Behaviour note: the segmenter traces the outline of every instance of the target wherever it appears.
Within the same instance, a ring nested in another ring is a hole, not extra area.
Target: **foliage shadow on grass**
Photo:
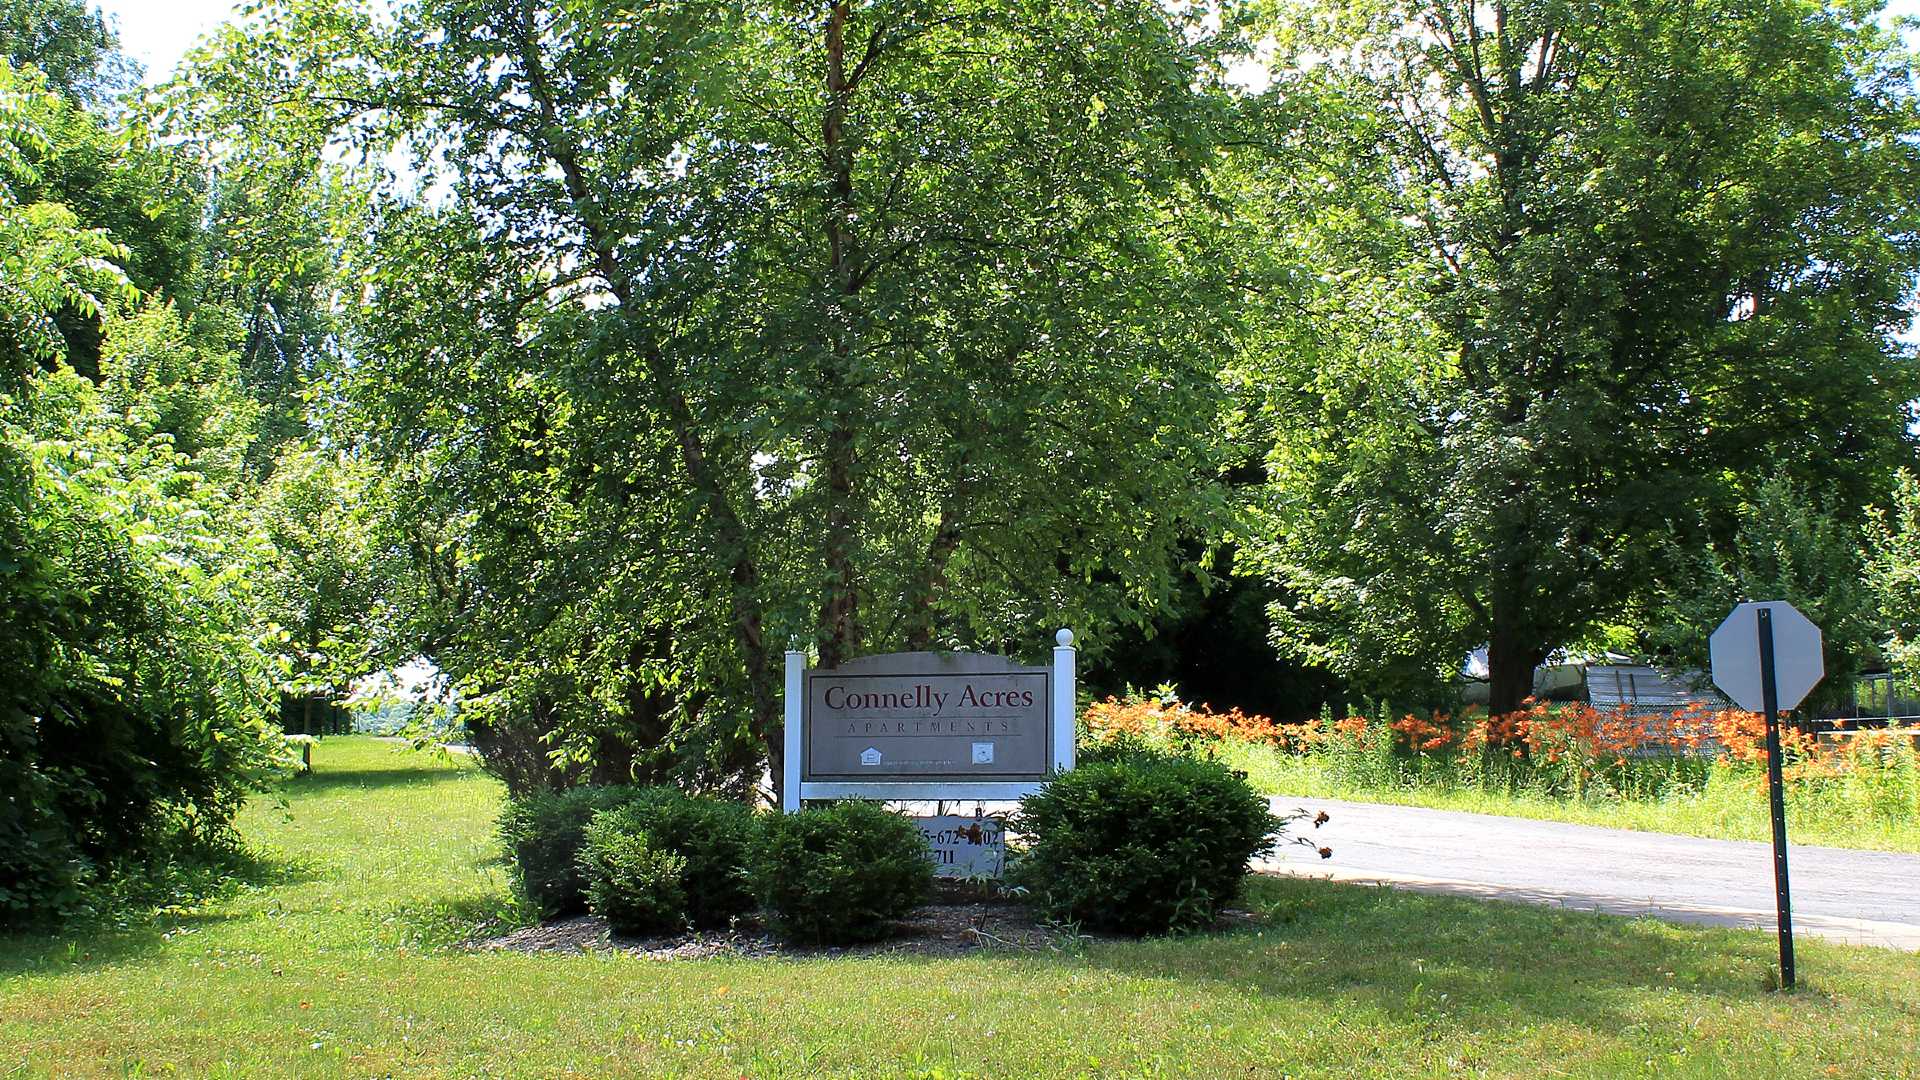
[[[467,770],[435,767],[402,767],[386,769],[356,770],[329,770],[321,767],[312,774],[297,776],[284,781],[278,791],[285,796],[314,797],[398,787],[432,785],[443,782],[458,782],[468,778]]]
[[[68,973],[151,958],[162,952],[173,937],[229,923],[253,920],[254,914],[198,909],[181,913],[155,913],[138,920],[119,923],[104,920],[86,922],[51,931],[11,931],[0,935],[0,978],[36,973],[43,974]]]
[[[157,922],[147,925],[122,928],[99,926],[72,929],[48,937],[30,932],[13,932],[0,936],[0,979],[32,974],[55,975],[108,966],[158,954],[167,942],[166,927]],[[175,925],[191,921],[203,926],[232,919],[225,915],[200,917],[192,920],[167,920]]]
[[[117,909],[62,925],[51,923],[0,930],[0,977],[37,972],[68,971],[136,960],[159,953],[171,937],[225,923],[250,920],[256,916],[214,907],[248,889],[263,889],[318,881],[324,875],[310,863],[275,852],[249,849],[237,854],[212,877],[158,908],[152,902],[124,904]]]
[[[1382,887],[1307,880],[1263,879],[1255,883],[1245,903],[1265,916],[1259,929],[1170,940],[1162,943],[1099,945],[1086,950],[1087,962],[1124,975],[1215,983],[1239,993],[1312,998],[1335,996],[1399,1017],[1415,1011],[1482,1030],[1502,1030],[1520,1016],[1561,1020],[1597,1031],[1617,1030],[1632,1020],[1621,991],[1674,991],[1751,1005],[1765,999],[1772,939],[1739,931],[1670,926],[1652,920],[1441,896]]]
[[[531,925],[536,921],[532,913],[508,892],[489,890],[441,897],[400,906],[391,912],[392,918],[403,928],[406,942],[411,946],[426,949],[461,947]]]

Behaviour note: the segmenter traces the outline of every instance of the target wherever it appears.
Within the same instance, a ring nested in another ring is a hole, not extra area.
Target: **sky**
[[[95,6],[106,14],[118,30],[123,50],[145,67],[148,83],[164,81],[181,57],[199,37],[226,21],[237,5],[235,0],[98,0]]]
[[[102,11],[120,34],[122,50],[145,67],[147,82],[154,83],[164,80],[181,57],[197,38],[225,21],[236,7],[236,0],[97,0],[92,6]]]

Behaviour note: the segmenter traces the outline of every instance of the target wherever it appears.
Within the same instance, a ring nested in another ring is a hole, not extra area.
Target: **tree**
[[[10,174],[11,197],[21,206],[60,205],[88,228],[110,235],[119,248],[115,263],[136,289],[163,293],[191,306],[200,246],[198,235],[202,206],[198,183],[178,149],[151,144],[136,131],[118,130],[74,100],[51,92],[38,68],[29,67],[16,72],[11,80],[20,90],[9,94],[9,107],[18,111],[17,129],[34,133],[11,146],[17,165]],[[88,378],[98,378],[103,329],[96,310],[80,305],[56,308],[53,315],[66,361]]]
[[[85,106],[99,108],[138,82],[138,67],[119,51],[119,39],[98,11],[90,11],[85,0],[0,0],[0,43],[4,43],[4,56],[16,69],[31,63],[47,76],[50,86]]]
[[[1905,469],[1896,476],[1890,506],[1873,514],[1866,530],[1867,545],[1866,578],[1887,635],[1882,644],[1887,660],[1903,680],[1920,680],[1920,477]]]
[[[0,214],[0,235],[8,251],[7,278],[0,282],[0,373],[8,393],[16,391],[35,366],[65,360],[68,344],[54,321],[61,312],[78,309],[98,319],[110,301],[126,299],[134,291],[118,263],[125,251],[101,230],[85,228],[66,206],[32,197],[40,176],[30,155],[47,147],[50,138],[31,105],[45,98],[44,84],[30,72],[24,75],[0,64],[0,125]]]
[[[874,648],[1039,645],[1051,627],[1132,621],[1171,585],[1170,553],[1213,506],[1215,366],[1229,339],[1218,210],[1205,193],[1217,108],[1198,88],[1218,72],[1199,24],[1144,0],[1088,9],[1040,3],[825,3],[802,7],[646,3],[613,14],[580,5],[433,0],[386,24],[342,3],[270,6],[250,30],[233,32],[178,92],[208,102],[200,124],[256,154],[313,153],[337,138],[375,154],[406,146],[420,173],[386,185],[365,252],[354,370],[364,438],[423,492],[414,532],[448,607],[436,657],[501,718],[552,715],[556,740],[658,707],[673,714],[671,741],[743,732],[779,767],[779,651],[810,644],[826,665]]]
[[[1913,354],[1891,336],[1909,322],[1920,192],[1916,114],[1905,53],[1869,7],[1702,3],[1419,0],[1358,7],[1304,4],[1276,19],[1275,86],[1259,104],[1248,182],[1266,200],[1270,243],[1308,317],[1289,317],[1248,355],[1248,378],[1260,391],[1247,423],[1274,441],[1256,561],[1296,598],[1273,611],[1278,642],[1389,692],[1434,693],[1472,646],[1489,645],[1493,710],[1517,708],[1547,652],[1632,609],[1656,579],[1659,551],[1706,516],[1724,543],[1738,501],[1778,472],[1850,509],[1873,500],[1892,468],[1912,458]]]
[[[152,411],[173,424],[130,423],[102,389],[72,369],[56,318],[70,312],[108,326],[174,317],[167,307],[129,314],[140,299],[119,263],[128,249],[59,202],[22,200],[38,186],[35,163],[60,150],[43,76],[0,61],[0,245],[7,275],[0,282],[0,614],[0,844],[0,922],[56,915],[84,904],[89,888],[116,874],[151,875],[169,859],[229,841],[229,825],[246,792],[261,785],[280,745],[264,725],[265,662],[258,649],[250,573],[263,555],[255,536],[237,523],[231,491],[208,481],[176,444],[179,436],[206,437],[222,430],[197,408]],[[113,390],[137,410],[156,402],[188,403],[190,389],[168,379],[120,379]],[[117,372],[158,371],[133,361],[145,354],[136,332]],[[209,461],[224,449],[209,443],[198,448]]]
[[[1887,636],[1873,594],[1866,581],[1859,530],[1844,523],[1830,508],[1820,506],[1792,481],[1778,476],[1761,482],[1752,499],[1739,507],[1737,531],[1727,551],[1674,552],[1675,568],[1664,604],[1654,612],[1646,637],[1659,657],[1702,673],[1711,667],[1708,638],[1737,603],[1752,600],[1787,600],[1822,629],[1826,675],[1807,705],[1813,709],[1853,703],[1855,678],[1877,660]]]
[[[239,367],[246,390],[259,406],[259,426],[246,463],[251,476],[266,477],[287,447],[297,445],[323,427],[327,417],[313,405],[339,399],[342,291],[347,285],[341,254],[347,239],[364,231],[370,193],[360,171],[336,165],[316,170],[310,161],[296,165],[270,158],[222,161],[212,168],[202,266],[195,287],[201,302],[231,311],[240,323]]]
[[[118,414],[129,437],[142,442],[161,435],[206,479],[231,491],[241,476],[241,459],[254,440],[259,409],[243,386],[238,362],[239,324],[229,311],[214,305],[201,306],[190,321],[171,303],[150,300],[137,309],[106,318],[99,373],[104,403]]]
[[[385,582],[393,575],[382,565],[372,521],[379,511],[376,482],[366,463],[314,446],[284,447],[269,479],[261,486],[250,507],[276,554],[260,581],[268,623],[278,631],[282,694],[306,699],[343,697],[354,680],[375,670],[379,643],[375,632]]]

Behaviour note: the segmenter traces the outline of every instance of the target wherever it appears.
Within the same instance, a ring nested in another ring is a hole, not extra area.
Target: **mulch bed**
[[[844,947],[797,946],[780,940],[755,920],[743,920],[730,930],[693,932],[657,937],[616,936],[602,917],[585,915],[555,921],[472,943],[474,948],[531,953],[613,951],[664,961],[725,957],[750,958],[894,955],[952,957],[990,950],[1037,952],[1059,951],[1093,940],[1112,940],[1108,935],[1087,934],[1036,921],[1027,907],[1006,900],[968,899],[947,895],[896,922],[893,935],[879,941]],[[1244,911],[1226,911],[1216,929],[1229,930],[1252,926],[1258,920]]]
[[[726,956],[752,958],[898,954],[930,956],[958,956],[986,949],[1041,951],[1062,949],[1082,939],[1062,928],[1036,923],[1026,907],[1012,903],[973,902],[927,904],[894,924],[894,933],[883,940],[845,947],[798,946],[780,940],[756,921],[743,920],[727,931],[699,931],[661,937],[627,937],[613,934],[605,919],[587,914],[535,926],[474,943],[476,948],[534,953],[612,950],[658,960],[688,960]]]

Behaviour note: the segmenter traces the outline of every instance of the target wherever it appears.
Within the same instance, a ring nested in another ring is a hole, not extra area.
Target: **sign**
[[[1740,603],[1709,638],[1714,682],[1743,708],[1764,714],[1781,988],[1793,989],[1795,976],[1779,712],[1796,707],[1824,675],[1821,630],[1784,600]]]
[[[999,819],[985,816],[942,815],[912,819],[927,838],[936,877],[972,879],[1001,877],[1005,866],[1005,822]]]
[[[809,671],[806,676],[802,780],[870,780],[878,778],[959,777],[1010,780],[1041,780],[1049,770],[1049,670],[1014,666],[1003,658],[976,654],[903,653],[864,658],[836,668]]]
[[[1784,600],[1740,603],[1709,638],[1713,683],[1743,709],[1754,713],[1766,712],[1761,676],[1758,625],[1761,611],[1770,612],[1777,697],[1775,710],[1792,710],[1824,676],[1822,631]]]
[[[794,811],[804,799],[864,798],[886,800],[1015,800],[1037,789],[1051,774],[1073,767],[1075,676],[1071,631],[1057,633],[1052,666],[1022,666],[1003,656],[964,652],[908,652],[858,658],[831,669],[807,669],[802,652],[787,652],[785,757],[782,774],[782,806]]]

